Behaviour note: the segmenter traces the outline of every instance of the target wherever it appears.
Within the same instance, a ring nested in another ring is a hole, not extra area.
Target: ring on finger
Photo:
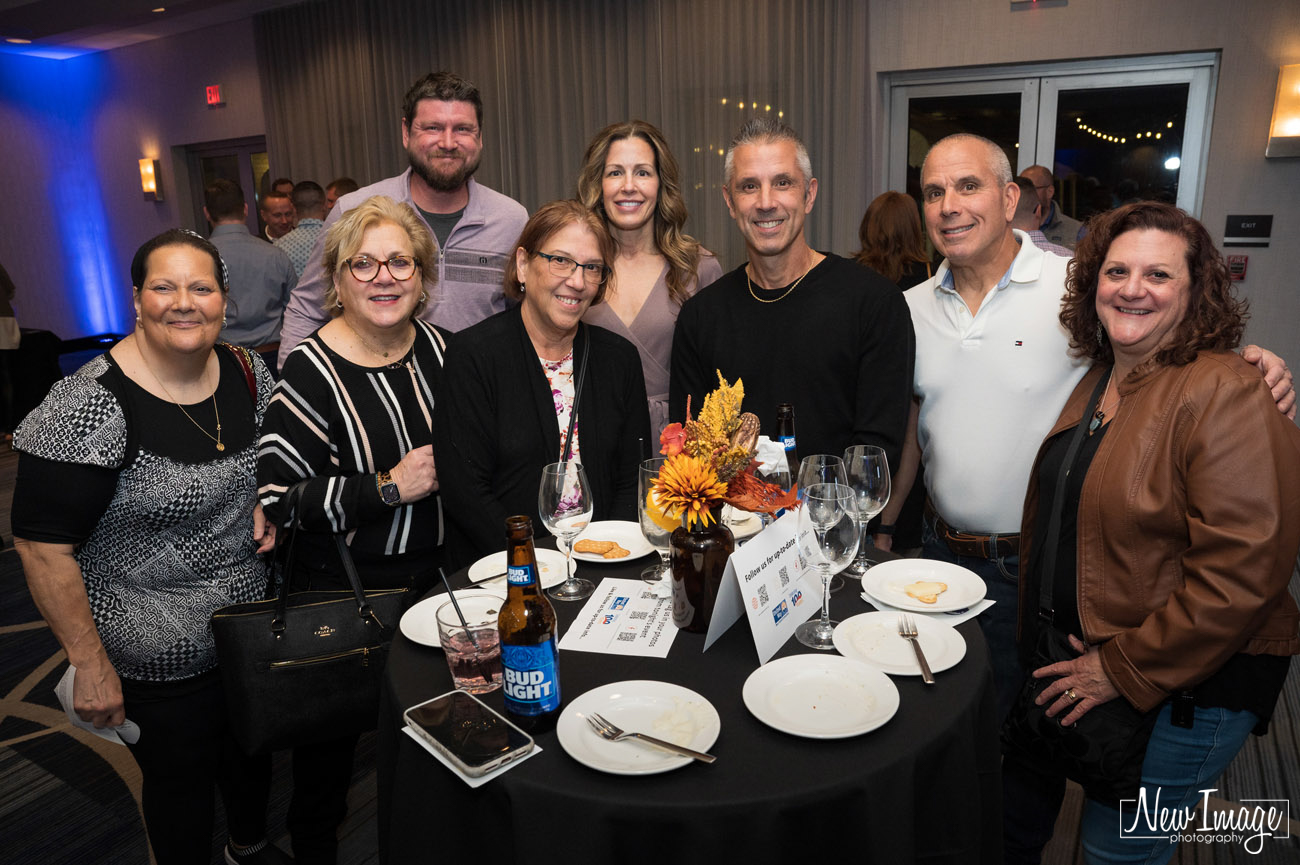
[[[1064,696],[1066,696],[1072,704],[1079,699],[1079,697],[1073,688],[1071,688],[1064,692]]]

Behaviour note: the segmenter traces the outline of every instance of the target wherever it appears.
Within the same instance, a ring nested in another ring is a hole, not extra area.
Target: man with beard
[[[326,219],[326,231],[341,215],[373,195],[385,195],[414,207],[438,241],[438,261],[421,263],[424,268],[437,268],[437,283],[420,317],[453,331],[461,330],[507,308],[503,290],[504,265],[528,217],[523,205],[472,180],[481,158],[482,102],[477,87],[461,76],[445,71],[428,74],[413,84],[404,97],[401,139],[411,164],[407,171],[341,197]],[[285,311],[280,350],[281,365],[294,346],[330,318],[321,307],[327,283],[322,264],[324,243],[318,242]]]

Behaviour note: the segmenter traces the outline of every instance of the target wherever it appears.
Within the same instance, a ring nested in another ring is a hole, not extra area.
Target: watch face
[[[400,503],[400,493],[395,482],[390,481],[381,485],[380,490],[382,500],[386,505],[394,506]]]

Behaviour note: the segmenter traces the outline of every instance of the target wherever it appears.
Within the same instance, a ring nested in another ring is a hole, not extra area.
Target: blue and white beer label
[[[504,697],[506,711],[525,716],[541,715],[556,710],[560,704],[560,691],[557,670],[557,651],[554,639],[547,639],[542,643],[534,645],[501,645],[501,656],[504,678]]]
[[[511,585],[526,586],[534,584],[535,574],[535,565],[509,565],[507,569],[507,582]]]

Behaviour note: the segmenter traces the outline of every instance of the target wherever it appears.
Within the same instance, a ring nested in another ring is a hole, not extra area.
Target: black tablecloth
[[[443,652],[396,637],[388,665],[378,738],[380,862],[404,863],[492,861],[566,865],[586,863],[790,863],[849,848],[854,864],[1001,862],[1001,812],[995,699],[984,640],[974,620],[959,627],[967,643],[967,655],[957,667],[937,674],[936,686],[924,686],[918,677],[893,677],[902,698],[897,715],[881,729],[851,739],[813,740],[781,733],[756,720],[743,705],[741,686],[759,664],[747,623],[742,618],[704,654],[703,635],[679,633],[667,659],[633,658],[562,650],[559,669],[565,703],[592,688],[612,681],[646,679],[672,682],[697,691],[711,701],[721,716],[721,733],[711,752],[719,758],[714,765],[695,763],[662,775],[626,777],[597,772],[568,757],[552,731],[535,737],[544,751],[480,788],[470,790],[402,731],[404,709],[452,689]],[[839,620],[872,609],[858,597],[856,579],[832,598],[832,616]],[[578,565],[581,576],[635,578],[650,559],[607,565]],[[584,602],[555,603],[562,635]],[[810,651],[791,638],[776,657]]]

